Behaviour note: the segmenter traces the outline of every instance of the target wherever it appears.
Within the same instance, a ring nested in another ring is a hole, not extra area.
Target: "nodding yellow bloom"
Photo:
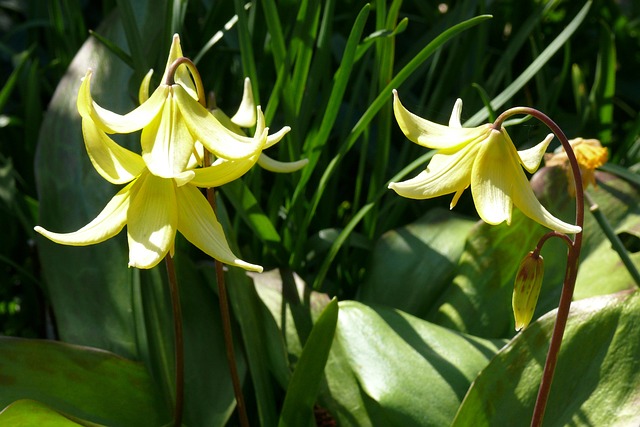
[[[510,224],[514,204],[528,217],[553,230],[566,233],[578,233],[582,228],[561,221],[546,210],[537,199],[522,168],[532,173],[537,169],[544,153],[554,135],[549,135],[545,140],[530,149],[518,151],[504,128],[496,129],[490,123],[473,128],[462,128],[460,120],[462,101],[457,99],[448,126],[440,125],[421,118],[408,111],[401,103],[394,89],[394,114],[401,129],[409,140],[425,147],[438,150],[425,170],[415,177],[404,182],[390,183],[389,187],[405,198],[426,199],[454,193],[450,208],[454,207],[465,189],[470,186],[475,206],[479,215],[485,222],[495,225],[505,221]]]
[[[103,242],[119,233],[126,224],[129,247],[129,267],[152,268],[173,251],[175,236],[178,231],[197,247],[219,261],[253,271],[262,271],[262,267],[238,259],[230,249],[221,226],[213,210],[197,187],[217,187],[238,178],[248,171],[259,159],[262,149],[279,141],[289,128],[269,136],[260,107],[255,108],[256,131],[252,139],[225,127],[197,100],[199,92],[185,66],[178,66],[172,79],[167,79],[171,64],[182,55],[179,38],[175,36],[161,85],[148,97],[149,73],[144,80],[139,93],[141,106],[126,115],[119,115],[102,108],[92,100],[90,91],[91,69],[87,72],[79,90],[77,106],[82,119],[82,131],[88,155],[97,172],[112,184],[127,184],[111,200],[95,219],[77,231],[70,233],[55,233],[38,226],[34,230],[55,242],[68,245],[81,246]],[[119,145],[109,137],[107,133],[128,133],[141,129],[142,156]],[[217,157],[212,166],[200,167],[202,155],[198,153],[198,146],[206,148]]]
[[[544,271],[544,265],[542,256],[533,252],[529,252],[520,265],[516,275],[512,300],[512,304],[515,320],[515,329],[518,331],[528,326],[533,316],[537,303],[543,279]]]
[[[569,141],[577,160],[580,170],[583,187],[586,189],[588,185],[596,186],[595,173],[595,169],[605,164],[608,159],[608,149],[602,146],[599,140],[595,139],[590,139],[576,138]],[[575,198],[575,183],[573,175],[566,152],[561,145],[554,153],[545,155],[545,166],[559,166],[563,168],[567,175],[569,194]]]

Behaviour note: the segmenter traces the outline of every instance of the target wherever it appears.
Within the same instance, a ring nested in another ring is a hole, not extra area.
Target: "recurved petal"
[[[289,173],[294,172],[301,169],[308,163],[308,159],[304,159],[296,161],[290,162],[283,162],[275,160],[268,156],[264,152],[260,154],[258,160],[258,164],[264,169],[272,172],[281,173]]]
[[[393,105],[395,118],[399,126],[408,139],[418,144],[428,148],[454,150],[465,145],[487,133],[490,125],[484,125],[479,127],[473,128],[452,127],[440,125],[424,119],[410,112],[404,107],[400,101],[396,91],[394,89],[394,101]],[[454,108],[454,116],[457,110]]]
[[[478,144],[471,144],[452,154],[439,154],[434,155],[426,169],[415,177],[406,181],[395,183],[390,183],[389,188],[394,190],[401,196],[414,199],[425,199],[432,198],[452,193],[461,193],[470,184],[472,166],[476,151],[478,150]]]
[[[189,70],[186,65],[179,65],[175,71],[173,81],[183,86],[188,93],[195,99],[198,99],[197,91]],[[170,67],[177,59],[184,56],[181,47],[179,34],[174,34],[170,51],[162,78],[161,82],[166,82]]]
[[[253,127],[256,123],[257,118],[256,111],[256,106],[254,98],[250,79],[247,77],[244,81],[244,88],[242,100],[238,110],[231,119],[232,122],[241,127],[246,128]]]
[[[480,217],[486,222],[493,225],[511,221],[512,205],[511,194],[513,190],[513,181],[518,175],[524,177],[524,173],[519,165],[516,151],[511,142],[506,140],[501,132],[497,130],[492,130],[489,138],[481,145],[474,163],[471,178],[471,187],[474,203]]]
[[[549,144],[555,136],[553,134],[549,134],[542,142],[533,147],[526,150],[518,151],[521,163],[528,172],[532,173],[537,170]],[[512,143],[510,138],[505,130],[504,132],[506,137],[508,141]]]
[[[123,184],[129,182],[141,173],[145,169],[145,164],[141,156],[117,144],[102,131],[95,124],[92,120],[82,118],[82,130],[86,148],[90,159],[93,165],[100,175],[108,181],[114,184]]]
[[[136,182],[136,186],[132,190],[131,202],[127,212],[129,252],[129,266],[144,269],[152,268],[160,262],[166,255],[174,242],[178,219],[174,180],[161,178],[145,172]]]
[[[454,128],[462,128],[461,122],[460,120],[462,108],[463,104],[461,99],[459,97],[455,102],[449,122],[449,127]]]
[[[187,185],[177,189],[176,193],[179,211],[178,220],[178,229],[184,236],[189,241],[208,255],[226,264],[237,266],[250,271],[262,272],[263,268],[261,266],[248,263],[237,258],[231,250],[226,240],[224,232],[211,207],[201,193],[194,186]]]
[[[148,100],[132,111],[124,115],[114,113],[101,107],[92,100],[90,89],[90,82],[93,70],[89,69],[83,80],[79,90],[77,102],[77,107],[80,114],[83,118],[93,120],[99,128],[108,133],[130,133],[143,128],[159,113],[167,97],[169,89],[168,85],[160,85],[154,92]]]
[[[534,194],[529,182],[523,173],[513,177],[513,191],[512,196],[513,202],[525,215],[548,228],[555,231],[566,233],[580,233],[581,227],[562,221],[554,216],[543,207]]]
[[[184,171],[193,152],[195,142],[193,137],[189,131],[174,97],[170,94],[164,105],[162,112],[143,129],[141,136],[142,156],[149,169],[153,174],[161,177],[170,178]],[[172,89],[181,87],[173,84]]]
[[[233,160],[217,159],[211,166],[207,167],[194,169],[194,177],[189,183],[196,186],[205,188],[218,187],[239,178],[247,172],[254,166],[258,159],[259,155],[255,155],[245,159]]]
[[[263,147],[267,139],[267,135],[266,131],[261,134],[256,134],[254,138],[250,138],[236,134],[225,127],[207,110],[195,100],[188,95],[180,85],[173,86],[175,95],[182,115],[192,135],[199,141],[212,153],[216,156],[232,160],[250,157],[259,152]]]
[[[142,81],[138,93],[138,101],[140,105],[147,101],[149,97],[149,89],[150,83],[154,70],[150,69],[145,76]]]
[[[127,212],[130,201],[130,191],[135,181],[125,187],[114,196],[96,218],[76,232],[68,233],[57,233],[51,232],[39,226],[35,226],[34,230],[56,243],[74,246],[84,246],[102,242],[118,234],[127,222]]]

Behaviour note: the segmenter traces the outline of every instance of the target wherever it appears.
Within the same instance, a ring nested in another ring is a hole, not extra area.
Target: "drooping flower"
[[[440,125],[421,118],[408,111],[401,103],[394,89],[394,114],[401,129],[410,140],[422,146],[438,150],[425,170],[415,177],[404,182],[390,183],[389,187],[405,198],[424,199],[455,193],[449,208],[454,207],[465,189],[470,186],[475,206],[480,217],[489,224],[496,225],[505,221],[510,224],[514,204],[528,217],[553,230],[568,233],[578,233],[582,228],[561,221],[546,210],[537,199],[522,168],[532,173],[537,169],[545,151],[554,135],[549,135],[541,143],[527,150],[517,151],[505,128],[495,129],[491,123],[472,128],[463,128],[460,121],[462,102],[459,98],[454,106],[448,126]]]
[[[168,253],[172,254],[177,231],[207,254],[225,263],[254,271],[262,271],[262,267],[238,259],[230,249],[221,226],[213,210],[197,187],[217,187],[240,177],[257,162],[262,149],[279,141],[289,128],[269,136],[260,107],[256,107],[256,130],[252,139],[228,129],[197,101],[202,92],[183,65],[172,69],[175,60],[182,55],[177,35],[173,43],[162,84],[148,97],[148,88],[151,72],[144,80],[139,93],[141,106],[123,116],[110,112],[93,102],[90,91],[91,69],[87,72],[79,91],[77,105],[81,116],[84,141],[91,162],[100,175],[112,184],[128,184],[118,192],[96,218],[74,233],[55,233],[38,226],[35,230],[57,243],[80,246],[102,242],[118,234],[126,224],[129,247],[129,267],[150,268],[158,264]],[[142,156],[118,145],[106,133],[129,133],[141,129]],[[206,148],[217,157],[211,166],[200,167],[203,154],[198,154],[198,147]]]
[[[576,138],[569,141],[577,160],[579,166],[583,187],[586,189],[589,184],[596,187],[595,173],[595,169],[605,164],[608,159],[608,149],[602,146],[599,140],[595,139],[590,139]],[[561,145],[554,153],[545,154],[545,166],[561,166],[566,172],[568,183],[568,191],[571,196],[575,198],[575,184],[573,175],[566,152]]]
[[[544,272],[544,262],[542,256],[533,252],[529,252],[520,265],[516,274],[512,299],[512,304],[515,321],[515,329],[518,331],[528,326],[531,321],[536,307],[542,284]]]

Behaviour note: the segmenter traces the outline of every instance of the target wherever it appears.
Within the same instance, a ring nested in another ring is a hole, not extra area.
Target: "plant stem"
[[[531,427],[538,427],[542,425],[545,411],[550,392],[561,343],[568,318],[577,275],[579,259],[583,235],[582,229],[575,237],[569,246],[566,270],[554,327],[535,405],[531,422]],[[554,134],[560,141],[567,155],[572,171],[575,183],[576,195],[576,225],[583,227],[584,219],[584,193],[580,171],[576,157],[570,144],[564,133],[556,123],[543,113],[535,109],[527,107],[516,107],[506,111],[499,116],[493,124],[494,128],[499,129],[506,118],[518,114],[528,114],[543,122]]]
[[[216,278],[218,289],[218,296],[223,328],[223,335],[225,344],[226,354],[235,395],[240,423],[241,427],[249,427],[249,423],[243,394],[236,363],[233,341],[231,318],[223,268],[223,264],[219,260],[215,260]],[[215,193],[215,188],[208,188],[206,191],[207,195],[207,199],[213,210],[216,212]],[[205,163],[210,165],[210,154],[206,151],[205,156]]]
[[[167,255],[165,259],[170,291],[174,324],[175,350],[175,397],[174,426],[179,427],[182,423],[184,403],[184,353],[183,330],[181,309],[179,292],[176,273],[171,255]]]
[[[627,251],[620,239],[604,214],[600,209],[597,203],[594,202],[589,195],[589,193],[585,192],[585,197],[590,207],[590,211],[602,230],[609,240],[613,249],[617,252],[621,260],[634,280],[636,285],[640,286],[640,274],[636,268]]]

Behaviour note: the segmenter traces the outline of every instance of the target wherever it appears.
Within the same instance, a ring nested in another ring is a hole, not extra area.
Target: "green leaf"
[[[101,350],[48,341],[1,337],[0,342],[0,369],[3,385],[0,389],[0,407],[4,407],[20,399],[33,399],[64,413],[105,425],[161,425],[169,419],[169,412],[144,366]]]
[[[640,398],[640,371],[637,363],[640,352],[640,293],[636,291],[591,298],[573,303],[561,348],[545,416],[548,425],[587,425],[628,426],[640,424],[640,416],[637,405]],[[532,415],[542,371],[555,318],[554,311],[532,324],[502,349],[475,380],[457,414],[453,426],[471,426],[518,425],[527,424]]]
[[[99,427],[101,425],[82,420],[67,414],[63,414],[37,401],[26,399],[21,399],[9,405],[0,412],[0,424],[10,426],[26,426],[24,425],[43,427],[57,427],[74,426]]]
[[[529,81],[536,76],[538,72],[551,58],[567,41],[577,29],[586,17],[591,5],[591,1],[587,1],[582,8],[570,23],[545,49],[512,83],[493,99],[491,106],[494,110],[498,110],[510,99]],[[464,127],[469,127],[476,126],[486,120],[489,114],[487,110],[484,108],[477,113],[464,123]]]
[[[400,311],[382,307],[368,306],[352,301],[340,302],[340,311],[335,341],[325,370],[327,382],[322,401],[340,425],[351,426],[383,425],[390,426],[440,426],[450,424],[471,382],[505,342],[484,340],[458,333],[416,318]]]
[[[323,375],[325,366],[334,337],[338,316],[338,300],[334,298],[326,307],[316,322],[305,344],[288,386],[278,426],[300,426],[313,424],[313,409]]]
[[[464,248],[464,242],[475,221],[465,218],[443,209],[433,209],[416,221],[404,227],[388,232],[380,238],[372,254],[366,281],[359,288],[358,300],[371,304],[382,304],[399,309],[419,317],[425,316],[436,302],[445,287],[449,285],[457,267],[458,261]]]

